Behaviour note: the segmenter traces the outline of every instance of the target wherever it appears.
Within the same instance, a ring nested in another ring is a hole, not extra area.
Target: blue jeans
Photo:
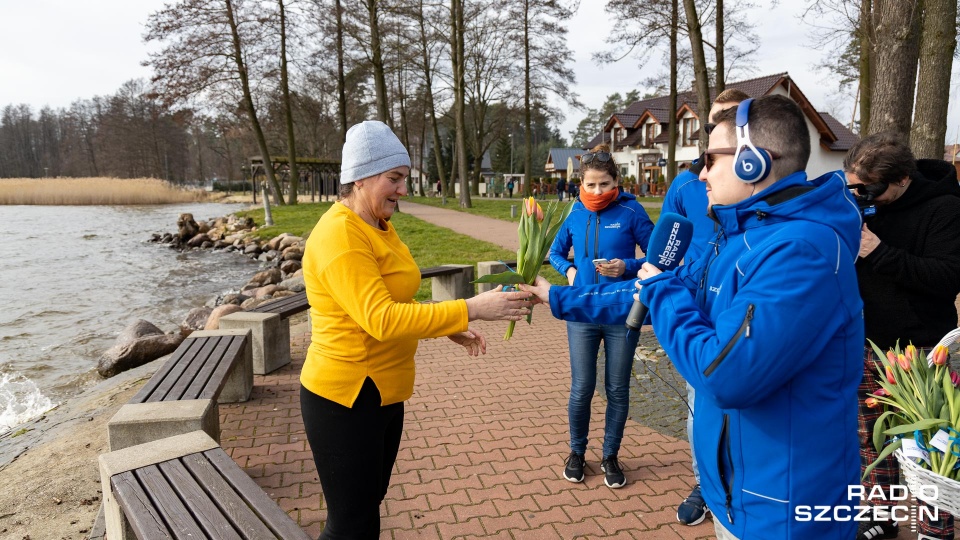
[[[607,400],[603,446],[603,457],[616,455],[619,450],[628,413],[630,380],[634,355],[639,337],[638,332],[631,332],[629,338],[624,325],[602,325],[589,323],[567,322],[567,329],[571,366],[571,388],[568,408],[571,442],[571,451],[581,454],[585,453],[591,413],[591,403],[596,386],[597,363],[600,341],[604,341],[605,357],[605,372],[604,377]]]
[[[698,464],[696,455],[694,451],[693,423],[694,419],[694,411],[695,389],[687,382],[687,398],[689,407],[686,426],[692,461],[692,468],[696,483],[700,483],[700,478]]]

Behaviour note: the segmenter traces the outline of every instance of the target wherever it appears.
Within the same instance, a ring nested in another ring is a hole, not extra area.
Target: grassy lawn
[[[420,269],[448,264],[473,264],[482,261],[516,259],[516,253],[503,249],[496,245],[453,232],[448,229],[436,226],[401,212],[395,215],[391,221],[410,250]],[[239,216],[251,216],[258,225],[257,237],[268,239],[285,232],[304,237],[311,231],[322,214],[330,208],[333,203],[301,203],[295,206],[272,207],[271,211],[275,225],[271,227],[259,227],[263,222],[263,209],[239,212]],[[566,282],[550,265],[545,265],[542,275],[556,285]],[[423,280],[416,300],[431,299],[431,280]]]
[[[472,197],[471,201],[472,207],[468,209],[461,208],[456,198],[447,198],[447,205],[441,205],[441,197],[428,197],[410,196],[403,199],[420,204],[428,205],[451,210],[460,211],[507,221],[518,222],[523,198],[516,196],[512,199],[508,198],[504,199],[476,197]],[[656,222],[660,214],[659,204],[664,200],[660,197],[645,197],[637,200],[642,203],[657,203],[656,208],[644,204],[644,208],[652,221]],[[555,196],[538,202],[543,207],[556,200]],[[516,218],[511,218],[511,205],[516,205]],[[567,205],[568,201],[561,203]]]

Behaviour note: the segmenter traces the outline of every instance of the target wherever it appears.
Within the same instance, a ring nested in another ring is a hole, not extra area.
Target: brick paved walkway
[[[488,355],[473,360],[447,339],[422,340],[417,356],[417,378],[414,396],[407,402],[404,434],[391,485],[381,509],[383,538],[503,538],[507,539],[638,538],[713,538],[712,521],[690,528],[676,523],[675,508],[691,488],[690,456],[687,441],[674,438],[682,429],[682,403],[666,382],[683,390],[682,383],[665,361],[652,335],[645,334],[640,348],[650,369],[635,365],[634,401],[620,453],[629,484],[618,491],[605,487],[599,467],[604,400],[594,399],[586,482],[571,484],[560,476],[563,460],[569,451],[566,408],[570,377],[565,325],[539,307],[532,326],[519,325],[512,341],[501,342],[506,323],[478,322],[472,324],[488,336]],[[291,331],[293,364],[266,376],[256,376],[253,395],[247,403],[220,406],[223,448],[311,535],[319,535],[326,511],[300,416],[298,376],[309,340],[309,329],[301,323]],[[450,227],[501,245],[499,240],[515,238],[515,224],[503,229],[500,221],[435,208],[422,215],[423,206],[403,201],[403,211],[431,222],[446,219]]]

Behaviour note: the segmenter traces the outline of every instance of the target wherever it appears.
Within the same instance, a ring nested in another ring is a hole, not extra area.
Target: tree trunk
[[[679,29],[679,9],[678,0],[672,0],[671,5],[670,50],[670,70],[669,119],[668,132],[669,136],[667,158],[667,176],[671,183],[677,175],[676,152],[677,135],[678,129],[676,116],[678,95],[678,55],[677,40]]]
[[[397,87],[397,93],[400,109],[401,132],[403,144],[407,151],[410,155],[410,144],[409,131],[406,112],[403,74],[404,72],[403,67],[404,63],[400,56],[401,42],[399,33],[397,42],[398,50]],[[412,176],[408,174],[405,180],[408,194],[413,194],[412,181]]]
[[[439,178],[441,185],[441,196],[445,202],[448,185],[443,164],[442,155],[442,144],[439,132],[432,87],[432,78],[428,44],[424,20],[423,7],[423,0],[419,0],[419,15],[420,33],[422,53],[424,65],[424,73],[425,93],[431,126],[434,152]]]
[[[919,71],[915,109],[910,139],[911,147],[916,158],[929,158],[942,159],[947,127],[946,123],[950,90],[952,60],[956,46],[957,29],[955,23],[957,16],[957,0],[923,0],[924,10],[922,17],[920,44]]]
[[[369,23],[371,35],[371,53],[375,84],[377,119],[388,124],[392,127],[392,120],[389,115],[387,103],[387,94],[385,77],[380,39],[380,34],[378,16],[378,6],[379,0],[367,0],[367,4],[369,16]]]
[[[525,150],[524,161],[523,196],[528,198],[531,194],[532,152],[532,137],[531,90],[530,38],[529,34],[530,12],[530,0],[524,0],[523,29],[524,73],[524,146]]]
[[[283,204],[280,186],[273,171],[272,161],[262,128],[259,122],[253,102],[245,63],[243,58],[239,33],[234,13],[232,0],[226,0],[227,15],[231,33],[234,52],[233,58],[236,64],[241,84],[243,96],[243,105],[246,111],[252,127],[262,159],[263,167],[269,183],[273,187],[275,204]]]
[[[293,116],[288,81],[288,66],[286,48],[286,22],[284,0],[278,0],[280,16],[280,36],[281,84],[287,136],[290,184],[290,191],[288,195],[288,203],[296,206],[299,186],[299,172],[296,160],[297,156],[295,140]]]
[[[716,0],[716,56],[715,93],[718,95],[725,90],[724,33],[724,13],[723,0]]]
[[[859,22],[859,27],[856,34],[860,45],[859,78],[859,101],[860,120],[859,133],[864,134],[869,133],[872,107],[873,79],[873,60],[875,56],[873,34],[874,21],[873,17],[872,0],[861,0],[861,6]]]
[[[426,195],[424,188],[424,179],[427,178],[426,171],[427,168],[424,163],[424,151],[426,132],[426,122],[422,122],[419,140],[419,155],[418,166],[420,174],[419,179],[419,186],[418,190],[420,198]]]
[[[870,123],[868,135],[886,131],[892,131],[899,134],[906,140],[910,133],[919,50],[919,10],[914,2],[890,0],[878,3],[877,12],[879,23],[873,31],[876,38],[876,73],[882,73],[883,77],[877,77],[873,86]]]
[[[705,150],[707,143],[707,136],[704,130],[704,126],[710,109],[710,101],[707,69],[703,45],[702,30],[696,9],[695,0],[683,0],[685,10],[688,32],[693,55],[695,91],[697,96],[698,110],[700,121],[699,147],[701,151]]]
[[[452,0],[451,5],[453,24],[454,56],[456,60],[453,64],[454,72],[456,151],[460,191],[459,205],[463,208],[468,208],[472,206],[467,166],[465,138],[466,134],[465,119],[465,65],[463,0]]]
[[[346,133],[348,129],[347,118],[345,88],[344,58],[343,41],[343,28],[341,0],[336,0],[335,4],[337,25],[336,36],[337,59],[338,69],[337,89],[338,95],[338,112],[341,129],[341,145],[345,144],[346,140]]]

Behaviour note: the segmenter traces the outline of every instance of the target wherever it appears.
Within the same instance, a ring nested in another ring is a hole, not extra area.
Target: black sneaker
[[[858,527],[857,540],[864,540],[895,539],[899,533],[899,523],[895,521],[867,521],[865,522],[860,522]]]
[[[677,510],[677,521],[685,525],[692,526],[700,524],[706,518],[708,511],[707,507],[701,493],[700,485],[695,485],[689,496],[680,504]]]
[[[571,452],[565,463],[565,467],[563,473],[563,477],[570,482],[578,483],[584,481],[585,455]]]
[[[601,465],[601,469],[605,474],[604,482],[608,487],[616,489],[622,487],[627,483],[623,472],[621,463],[618,460],[616,455],[613,455],[603,458]]]

